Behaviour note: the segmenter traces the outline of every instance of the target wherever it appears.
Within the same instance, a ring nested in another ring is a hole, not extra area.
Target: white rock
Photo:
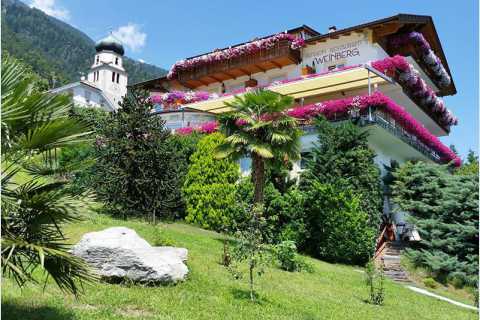
[[[188,254],[188,250],[183,248],[167,247],[153,247],[136,233],[134,230],[123,227],[112,227],[99,232],[93,232],[85,234],[82,238],[72,249],[73,254],[84,259],[90,265],[103,277],[116,279],[121,278],[126,278],[134,281],[143,282],[154,282],[165,283],[181,281],[185,279],[188,273],[188,267],[183,263],[187,260]]]

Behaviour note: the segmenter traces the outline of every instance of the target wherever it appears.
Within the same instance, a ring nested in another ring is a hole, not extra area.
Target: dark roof
[[[100,40],[96,43],[95,48],[97,52],[104,51],[104,50],[116,52],[117,54],[124,55],[124,48],[121,42],[116,38],[112,35],[110,34],[105,38]]]

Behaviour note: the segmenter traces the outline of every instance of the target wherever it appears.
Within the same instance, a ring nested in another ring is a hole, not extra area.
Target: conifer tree
[[[312,150],[309,161],[307,161],[307,169],[300,180],[302,189],[306,189],[315,181],[322,183],[335,185],[340,190],[350,190],[360,199],[360,209],[368,214],[370,226],[378,230],[382,213],[382,194],[380,174],[380,170],[374,162],[375,153],[369,147],[367,141],[368,133],[361,130],[352,123],[332,124],[322,117],[315,122],[318,134],[318,143]]]
[[[478,177],[471,175],[452,175],[446,166],[418,162],[404,164],[399,170],[394,173],[396,179],[393,188],[394,202],[398,204],[401,210],[410,213],[409,219],[417,228],[422,239],[408,253],[415,264],[429,269],[438,280],[452,280],[457,284],[464,284],[473,285],[478,274]]]
[[[109,118],[99,130],[96,143],[98,154],[98,159],[96,171],[99,176],[97,192],[104,201],[117,213],[121,213],[124,217],[128,215],[138,215],[149,217],[151,221],[155,223],[157,216],[164,217],[171,217],[181,203],[181,196],[178,176],[177,155],[176,149],[172,144],[169,131],[164,127],[164,122],[161,118],[151,114],[153,106],[145,94],[137,91],[131,91],[125,98],[120,108],[117,112],[110,114]]]
[[[183,192],[186,203],[187,221],[199,224],[205,228],[212,229],[218,231],[223,231],[231,225],[236,210],[235,201],[236,183],[239,178],[239,167],[237,163],[229,159],[216,160],[214,156],[215,149],[226,139],[221,133],[214,133],[204,137],[198,142],[197,149],[190,158],[191,162],[183,186]]]

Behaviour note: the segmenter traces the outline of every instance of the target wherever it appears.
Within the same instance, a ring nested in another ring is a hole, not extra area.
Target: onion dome
[[[112,35],[109,35],[105,38],[100,40],[96,43],[95,48],[97,52],[104,51],[112,51],[118,54],[123,56],[124,54],[124,49],[122,43]]]

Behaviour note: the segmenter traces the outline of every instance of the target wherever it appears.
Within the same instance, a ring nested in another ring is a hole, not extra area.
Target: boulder
[[[149,283],[173,283],[184,280],[188,273],[188,267],[183,263],[187,261],[188,250],[183,248],[169,247],[153,247],[133,230],[125,227],[113,227],[97,232],[86,233],[82,238],[71,250],[72,254],[82,258],[101,276],[108,280],[129,279],[136,282]]]

